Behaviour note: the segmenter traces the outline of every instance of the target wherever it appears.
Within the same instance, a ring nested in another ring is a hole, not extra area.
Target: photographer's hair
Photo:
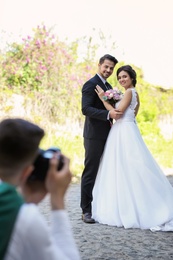
[[[100,58],[99,63],[99,64],[103,64],[106,59],[111,61],[114,62],[115,66],[118,62],[118,60],[114,57],[108,54],[105,54],[104,56]]]
[[[121,66],[120,69],[119,67],[116,74],[118,79],[119,72],[120,73],[122,71],[123,71],[127,72],[131,79],[132,79],[133,84],[134,88],[137,82],[136,76],[137,77],[135,70],[129,65],[123,65],[125,66]]]
[[[44,130],[38,126],[28,121],[18,118],[14,119],[6,119],[0,122],[0,178],[7,173],[10,174],[12,173],[13,175],[20,169],[32,163],[36,157],[38,150],[39,144],[44,135]]]

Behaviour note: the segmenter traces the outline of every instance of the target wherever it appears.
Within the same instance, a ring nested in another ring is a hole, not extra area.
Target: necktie
[[[110,88],[109,83],[107,82],[105,82],[106,89],[109,90]]]

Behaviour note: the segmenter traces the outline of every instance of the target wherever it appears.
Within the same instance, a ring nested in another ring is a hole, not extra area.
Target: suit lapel
[[[109,89],[112,89],[112,87],[107,81],[107,87],[96,73],[95,77],[97,80],[97,84],[105,91]]]

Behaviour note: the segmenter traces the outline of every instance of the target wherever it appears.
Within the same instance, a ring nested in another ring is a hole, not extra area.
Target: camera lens
[[[35,180],[44,181],[46,177],[48,171],[49,165],[49,160],[54,156],[52,155],[56,152],[61,152],[59,148],[53,147],[46,150],[39,149],[39,153],[34,163],[34,169],[30,176],[29,175],[28,181],[33,181]],[[64,163],[63,162],[63,156],[60,154],[59,162],[57,170],[61,170],[61,167],[62,169]]]

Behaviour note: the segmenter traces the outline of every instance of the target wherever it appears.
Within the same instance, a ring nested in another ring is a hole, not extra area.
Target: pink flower
[[[36,40],[36,44],[40,49],[40,40]]]
[[[46,40],[44,38],[43,43],[45,46],[46,44]]]
[[[119,88],[113,88],[115,89],[110,89],[105,92],[103,97],[102,98],[106,101],[107,101],[112,104],[114,104],[118,101],[122,99],[123,95],[123,93],[119,90],[117,89]]]

